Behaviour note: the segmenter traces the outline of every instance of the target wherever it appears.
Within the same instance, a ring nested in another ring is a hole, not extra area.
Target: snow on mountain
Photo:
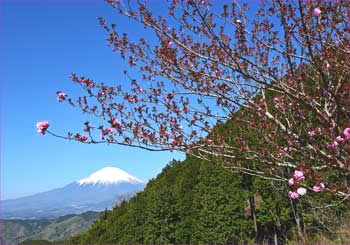
[[[106,167],[96,172],[85,178],[78,180],[79,185],[94,184],[116,184],[125,183],[142,184],[143,182],[135,177],[130,175],[124,171],[118,168],[114,167]]]

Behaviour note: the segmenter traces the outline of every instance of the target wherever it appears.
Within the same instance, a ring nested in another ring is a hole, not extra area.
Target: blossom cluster
[[[40,121],[42,122],[37,122],[37,124],[36,125],[38,134],[41,136],[45,135],[47,128],[48,130],[49,124],[47,121]]]
[[[88,141],[88,137],[84,135],[81,135],[77,133],[74,137],[75,139],[81,142],[87,142]]]
[[[113,119],[109,121],[112,127],[120,129],[118,128],[121,128],[121,122],[120,121],[116,119]]]
[[[65,101],[65,99],[67,95],[66,93],[62,92],[57,92],[57,100],[58,102],[62,102],[64,99]]]
[[[327,148],[330,150],[334,151],[338,151],[339,143],[343,143],[347,141],[350,141],[350,128],[345,128],[343,132],[343,135],[340,135],[336,137],[334,142],[327,145]]]
[[[343,136],[340,135],[336,137],[335,141],[339,143],[342,143],[347,140],[350,140],[350,128],[345,128],[343,134],[345,135]]]
[[[299,170],[295,170],[295,171],[292,178],[289,179],[288,182],[290,186],[294,186],[296,187],[296,191],[289,191],[289,194],[290,198],[295,199],[300,198],[298,197],[304,196],[307,192],[306,188],[302,187],[299,186],[301,181],[302,181],[306,178],[305,177],[303,172]],[[312,190],[315,192],[319,192],[324,190],[325,186],[324,183],[321,182],[313,186]]]
[[[108,128],[106,129],[102,129],[102,131],[100,135],[99,134],[100,139],[102,139],[103,140],[105,135],[112,134],[114,134],[114,129],[112,128]]]
[[[312,139],[317,135],[322,135],[322,131],[321,128],[317,128],[316,130],[309,131],[308,134],[311,139]]]
[[[305,177],[302,171],[296,170],[295,171],[293,177],[288,180],[289,185],[294,186],[298,186],[301,181],[305,179]],[[296,191],[289,191],[289,196],[293,199],[295,199],[306,194],[307,190],[303,187],[298,187]]]

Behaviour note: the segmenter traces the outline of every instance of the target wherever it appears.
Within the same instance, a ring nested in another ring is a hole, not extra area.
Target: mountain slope
[[[64,187],[26,197],[10,200],[5,200],[1,202],[2,206],[2,218],[30,218],[47,217],[52,218],[68,214],[85,212],[90,210],[101,211],[107,208],[112,208],[123,196],[132,194],[145,188],[143,182],[121,170],[117,168],[108,167],[100,170],[87,177],[69,184]]]
[[[16,244],[25,240],[45,240],[52,241],[63,240],[67,239],[72,235],[82,232],[88,229],[92,222],[96,220],[100,213],[96,212],[88,211],[90,212],[83,213],[79,215],[68,215],[52,220],[45,219],[33,220],[1,220],[0,224],[1,228],[0,240],[0,244]]]
[[[60,218],[51,223],[38,233],[30,237],[30,239],[37,240],[41,240],[56,241],[65,240],[71,236],[82,232],[86,230],[98,217],[99,213],[90,211],[79,215],[70,215],[64,219]]]

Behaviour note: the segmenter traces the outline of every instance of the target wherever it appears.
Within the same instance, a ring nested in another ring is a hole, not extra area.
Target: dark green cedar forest
[[[250,242],[286,243],[297,239],[296,214],[300,219],[304,239],[311,241],[322,238],[342,242],[346,241],[346,235],[331,233],[332,229],[336,227],[332,223],[340,224],[346,211],[346,204],[341,205],[326,212],[313,212],[309,209],[311,200],[299,200],[292,203],[287,195],[280,195],[273,183],[252,177],[238,174],[232,174],[215,164],[193,158],[188,158],[183,162],[174,161],[165,167],[156,179],[150,181],[144,191],[139,193],[129,201],[125,201],[111,211],[105,211],[88,231],[69,240],[69,244],[168,244],[173,243],[180,244],[189,243],[193,244],[214,243],[219,244]],[[318,202],[315,198],[311,202]]]

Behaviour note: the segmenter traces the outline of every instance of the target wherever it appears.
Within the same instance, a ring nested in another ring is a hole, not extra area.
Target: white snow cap
[[[76,181],[81,185],[88,184],[112,184],[127,183],[140,184],[144,182],[140,180],[135,177],[130,175],[124,171],[118,168],[114,167],[106,167],[101,169],[87,177],[79,180],[80,181]]]

